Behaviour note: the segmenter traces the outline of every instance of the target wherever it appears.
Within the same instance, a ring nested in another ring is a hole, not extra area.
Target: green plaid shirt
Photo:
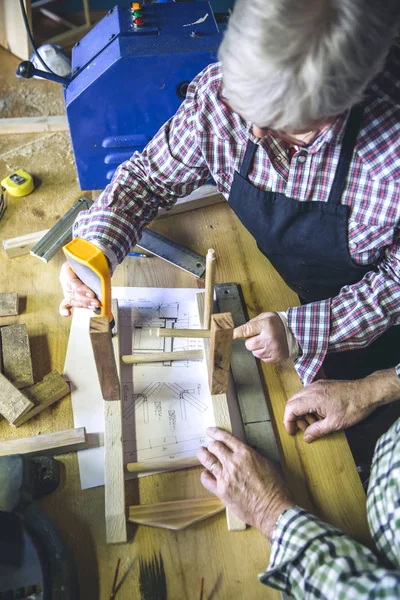
[[[259,576],[261,582],[280,590],[299,600],[314,599],[342,600],[379,598],[400,600],[400,418],[379,440],[375,451],[367,499],[368,520],[375,548],[374,553],[345,534],[298,507],[287,509],[281,515],[275,528],[271,548],[271,560],[267,571]]]

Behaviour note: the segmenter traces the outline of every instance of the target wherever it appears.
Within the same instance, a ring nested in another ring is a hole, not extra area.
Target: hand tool
[[[21,168],[16,171],[12,174],[8,176],[1,181],[1,186],[10,196],[17,197],[22,197],[26,196],[31,193],[34,189],[34,181],[32,176],[28,172]]]
[[[111,310],[111,275],[109,266],[104,253],[93,244],[87,240],[80,238],[76,238],[63,247],[64,253],[72,270],[74,271],[78,278],[94,292],[97,298],[101,303],[101,307],[93,312],[102,317],[107,317],[110,323],[112,329],[114,326],[114,321]]]

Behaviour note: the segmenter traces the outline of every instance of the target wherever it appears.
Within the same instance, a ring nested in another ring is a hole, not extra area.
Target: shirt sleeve
[[[400,324],[400,230],[396,229],[392,246],[386,250],[386,254],[377,267],[377,271],[369,271],[361,281],[353,285],[343,287],[338,296],[328,300],[292,308],[287,311],[288,325],[295,336],[303,352],[295,362],[295,366],[305,385],[311,383],[322,364],[326,353],[361,348],[370,344],[391,326]],[[396,372],[400,373],[399,367]]]
[[[334,527],[327,524],[298,507],[286,509],[281,515],[274,530],[271,548],[271,559],[267,571],[259,576],[261,582],[288,594],[297,600],[317,599],[322,600],[346,600],[353,598],[360,600],[370,600],[374,598],[396,599],[400,597],[400,571],[390,570],[383,566],[373,552]]]
[[[196,138],[196,117],[198,110],[198,85],[204,72],[198,75],[188,87],[187,96],[175,115],[158,132],[141,153],[136,152],[132,157],[117,168],[112,180],[89,210],[80,212],[74,225],[74,235],[87,239],[102,249],[110,261],[113,270],[124,258],[131,248],[139,239],[144,228],[156,215],[159,207],[170,208],[178,198],[186,196],[206,182],[210,177],[210,172],[200,151]]]

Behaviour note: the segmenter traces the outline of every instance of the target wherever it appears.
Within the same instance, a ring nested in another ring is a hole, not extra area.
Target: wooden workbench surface
[[[242,533],[228,533],[224,513],[181,532],[173,532],[143,527],[129,529],[130,539],[126,545],[110,546],[105,545],[104,508],[104,488],[81,491],[76,454],[59,458],[65,466],[61,488],[40,503],[71,551],[79,575],[81,598],[88,600],[108,600],[117,559],[122,558],[120,573],[124,572],[138,553],[148,559],[156,551],[161,551],[165,564],[169,599],[177,600],[197,600],[200,595],[201,578],[204,577],[204,599],[238,599],[279,598],[278,594],[258,583],[257,575],[267,567],[269,555],[268,543],[257,531],[250,529]],[[336,434],[311,445],[306,445],[299,434],[294,439],[286,435],[282,423],[285,402],[301,385],[292,365],[288,364],[263,368],[290,488],[297,502],[362,540],[368,540],[365,512],[365,498],[344,434]],[[283,310],[297,302],[296,296],[284,285],[225,202],[216,206],[158,220],[154,224],[155,230],[203,254],[212,246],[218,257],[217,282],[236,282],[241,284],[250,316],[269,310]],[[11,168],[21,166],[42,178],[42,184],[30,197],[12,201],[0,225],[0,240],[44,229],[54,223],[82,194],[78,187],[67,133],[24,136],[0,137],[0,179],[8,174]],[[0,291],[16,291],[26,299],[21,316],[0,319],[0,325],[25,321],[30,336],[35,382],[54,369],[63,370],[70,321],[58,316],[58,304],[62,297],[57,277],[63,259],[60,253],[47,265],[29,255],[10,259],[0,250]],[[126,484],[127,504],[149,503],[208,495],[199,482],[200,468],[142,478],[139,483],[131,481]],[[193,277],[157,258],[143,259],[128,258],[117,270],[112,283],[125,286],[195,287],[200,284]],[[17,430],[0,420],[0,439],[21,437],[73,427],[71,403],[69,396]],[[17,61],[0,49],[0,58],[3,66],[0,83],[1,92],[16,88],[12,73]],[[138,569],[134,567],[116,600],[138,599]],[[53,94],[58,93],[56,84],[34,81],[29,84]],[[0,111],[0,117],[20,115],[14,113],[5,114]]]

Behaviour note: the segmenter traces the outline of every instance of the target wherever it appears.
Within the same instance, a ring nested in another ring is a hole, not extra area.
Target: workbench
[[[260,584],[256,576],[268,566],[269,544],[259,532],[251,528],[239,533],[228,533],[224,513],[179,532],[143,527],[128,527],[129,541],[126,545],[107,546],[105,542],[104,504],[104,487],[81,491],[76,454],[59,456],[65,468],[62,487],[40,502],[43,509],[54,524],[72,555],[79,575],[81,598],[85,600],[108,600],[118,558],[121,558],[120,574],[124,573],[137,554],[149,559],[155,551],[161,551],[164,560],[169,598],[176,600],[197,600],[200,596],[201,577],[204,577],[204,598],[253,600],[279,597],[278,593]],[[262,365],[285,472],[295,501],[365,543],[369,542],[365,508],[365,496],[344,433],[339,433],[310,445],[304,443],[301,434],[289,438],[282,424],[285,401],[302,386],[293,366],[289,364]],[[258,250],[255,243],[225,202],[213,206],[159,219],[151,225],[154,230],[202,254],[214,247],[218,258],[216,282],[236,282],[241,285],[250,317],[265,311],[283,310],[299,302]],[[83,193],[78,190],[68,133],[60,133],[0,136],[0,178],[19,166],[42,178],[42,185],[26,198],[12,200],[0,225],[0,238],[5,239],[45,229],[55,223]],[[0,291],[16,291],[25,299],[22,313],[17,317],[2,318],[0,325],[25,321],[29,331],[35,382],[54,369],[63,371],[70,321],[58,315],[58,306],[62,297],[58,277],[63,258],[60,251],[47,265],[29,255],[10,259],[0,250]],[[199,481],[200,467],[141,478],[126,483],[127,505],[208,496]],[[114,275],[113,284],[118,286],[201,287],[202,282],[157,258],[145,259],[127,258]],[[13,76],[18,60],[0,49],[2,99],[18,92],[28,106],[35,107],[36,114],[62,114],[61,90],[51,83],[39,81],[16,81]],[[9,439],[65,429],[73,427],[71,402],[69,396],[18,429],[11,428],[4,419],[0,421],[0,439]],[[139,598],[138,570],[134,567],[116,600]],[[0,117],[22,116],[21,102],[15,102],[8,114],[0,113]],[[29,104],[30,97],[43,96],[45,101]],[[53,99],[50,108],[45,103],[46,94]]]

